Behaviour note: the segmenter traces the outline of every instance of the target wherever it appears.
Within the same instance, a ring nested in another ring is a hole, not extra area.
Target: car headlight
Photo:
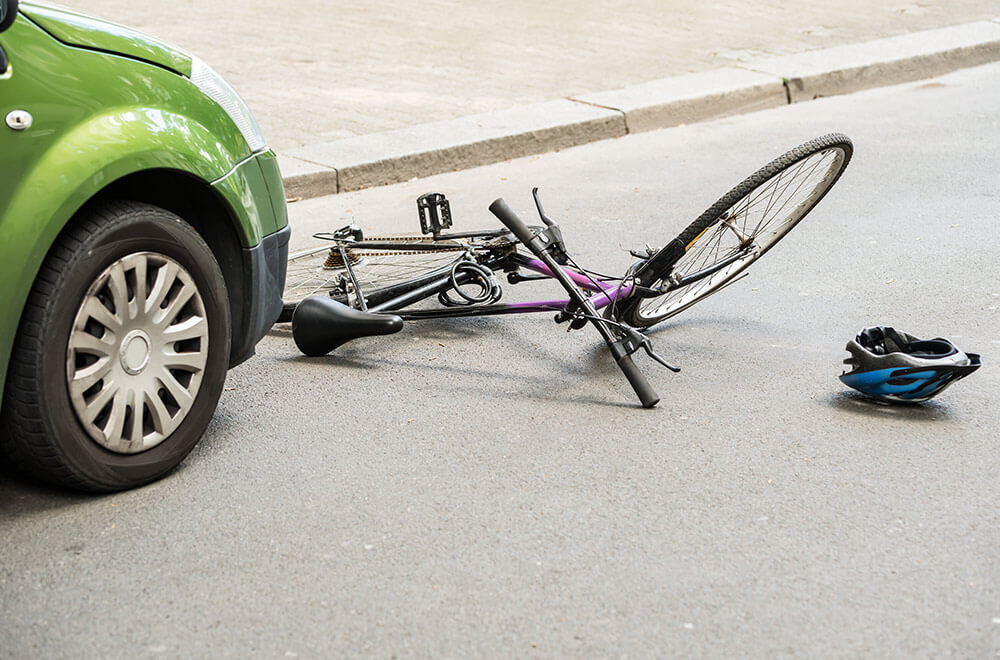
[[[195,57],[192,61],[191,81],[205,94],[216,102],[227,114],[238,128],[253,153],[263,150],[266,146],[266,142],[255,118],[246,103],[229,83],[220,75],[202,61]]]

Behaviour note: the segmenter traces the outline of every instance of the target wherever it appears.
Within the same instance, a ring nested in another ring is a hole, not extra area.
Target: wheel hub
[[[149,362],[151,341],[147,333],[139,328],[128,333],[122,342],[119,352],[120,361],[124,371],[130,375],[138,375],[145,369]]]

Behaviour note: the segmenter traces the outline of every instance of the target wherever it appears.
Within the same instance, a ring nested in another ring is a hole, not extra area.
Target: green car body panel
[[[236,254],[259,247],[263,239],[284,229],[284,243],[287,250],[287,219],[280,175],[272,151],[253,152],[228,114],[188,79],[192,59],[177,49],[128,29],[72,12],[24,2],[16,22],[0,36],[0,44],[11,64],[0,76],[0,119],[15,109],[29,112],[34,121],[28,130],[14,131],[0,124],[0,277],[4,290],[0,303],[0,388],[5,384],[8,361],[23,306],[39,268],[57,236],[80,209],[109,189],[141,174],[144,187],[156,189],[158,181],[186,181],[185,191],[197,191],[218,206],[220,217],[211,218],[234,237]],[[249,356],[261,332],[251,329],[250,345],[234,362]],[[285,277],[282,268],[271,263],[269,280]],[[260,327],[270,322],[257,319],[245,322]]]
[[[81,47],[120,54],[136,59],[152,62],[189,77],[191,73],[191,57],[175,47],[126,27],[104,21],[64,8],[35,2],[21,5],[22,12],[61,42]]]

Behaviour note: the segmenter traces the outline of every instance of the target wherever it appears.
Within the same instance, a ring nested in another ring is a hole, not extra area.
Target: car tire
[[[109,492],[135,487],[157,479],[176,467],[198,442],[215,409],[224,384],[230,349],[230,316],[225,283],[215,257],[198,233],[179,217],[163,209],[143,203],[119,201],[83,212],[57,239],[39,271],[21,317],[8,372],[0,424],[0,448],[20,468],[44,480],[76,489]]]

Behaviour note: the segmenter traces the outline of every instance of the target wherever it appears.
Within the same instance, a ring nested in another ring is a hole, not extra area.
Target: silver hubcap
[[[128,255],[113,263],[93,282],[77,311],[67,349],[67,382],[74,413],[87,432],[99,445],[118,453],[136,453],[157,446],[177,428],[193,407],[204,373],[209,350],[208,325],[203,301],[190,274],[177,261],[158,253],[144,252]]]

